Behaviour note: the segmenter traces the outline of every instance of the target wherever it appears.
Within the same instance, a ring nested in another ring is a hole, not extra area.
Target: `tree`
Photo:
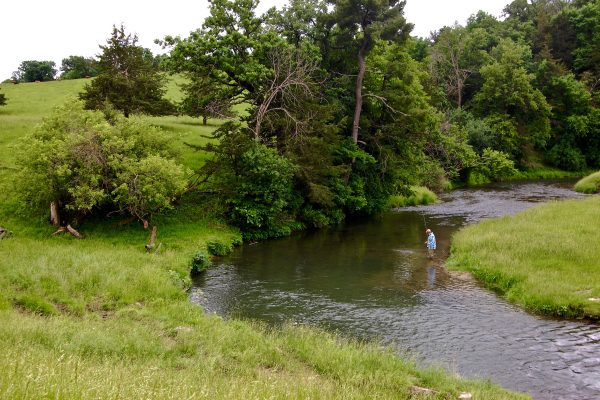
[[[432,47],[429,59],[429,66],[431,75],[441,84],[447,96],[454,99],[458,108],[461,108],[463,104],[463,96],[467,80],[473,71],[465,66],[465,53],[467,49],[467,32],[465,28],[458,26],[444,29],[437,34],[435,45]]]
[[[342,33],[338,38],[346,42],[345,46],[355,46],[358,68],[354,90],[355,103],[351,137],[354,143],[358,143],[358,138],[363,101],[363,83],[366,71],[367,56],[378,40],[393,41],[399,42],[407,39],[412,28],[412,24],[408,24],[403,15],[405,1],[395,0],[330,0],[335,7],[332,16],[332,20]]]
[[[549,138],[550,130],[549,118],[551,110],[544,95],[532,85],[536,76],[527,72],[526,65],[531,59],[531,52],[527,46],[517,44],[507,39],[502,39],[499,45],[492,51],[493,61],[480,69],[484,82],[482,87],[473,100],[476,110],[483,116],[489,115],[501,120],[509,122],[515,127],[520,143],[513,156],[520,158],[519,152],[527,145],[535,145],[542,149]],[[508,152],[513,149],[498,148],[497,150]]]
[[[266,15],[266,21],[271,29],[286,38],[287,42],[291,44],[295,47],[299,47],[308,40],[312,43],[317,42],[320,20],[327,12],[327,3],[322,0],[292,0],[280,10],[273,8],[268,11]]]
[[[107,102],[120,111],[127,117],[132,113],[143,113],[153,115],[164,115],[174,111],[173,105],[163,97],[165,92],[164,85],[164,77],[153,64],[153,59],[148,57],[147,50],[137,45],[138,40],[137,35],[126,34],[122,24],[120,28],[114,27],[106,46],[99,46],[102,50],[97,66],[99,74],[92,82],[85,87],[79,98],[85,102],[86,109],[101,109],[105,107]]]
[[[265,32],[262,18],[255,16],[255,9],[258,3],[256,0],[210,0],[210,14],[205,20],[202,28],[193,32],[185,39],[166,37],[163,44],[167,46],[173,46],[168,65],[173,72],[182,72],[194,75],[196,79],[211,80],[210,87],[227,88],[226,92],[231,103],[245,102],[254,105],[260,102],[259,90],[269,76],[268,57],[272,49],[284,42],[275,32]],[[212,94],[217,97],[225,92],[218,90]],[[210,96],[210,92],[204,90],[204,95]],[[204,102],[210,102],[209,98]]]
[[[149,220],[153,215],[171,207],[174,199],[182,193],[186,186],[185,169],[173,160],[168,139],[160,129],[152,127],[136,119],[126,119],[118,115],[112,115],[110,124],[102,112],[84,110],[82,102],[71,102],[60,107],[30,134],[22,139],[18,148],[17,161],[21,169],[19,183],[19,188],[25,203],[34,209],[42,209],[51,204],[55,205],[56,221],[65,224],[97,212],[126,212],[141,220]]]
[[[13,72],[13,80],[21,82],[26,82],[47,81],[54,80],[57,71],[55,68],[55,63],[52,61],[37,61],[33,60],[31,61],[23,61],[20,65],[17,71]]]
[[[62,72],[61,79],[77,79],[96,76],[98,72],[96,66],[96,61],[91,58],[85,58],[81,56],[70,56],[62,60],[61,70]]]
[[[181,86],[184,96],[179,106],[180,111],[186,115],[202,118],[203,125],[206,125],[208,118],[230,118],[234,116],[232,109],[233,103],[229,87],[222,85],[215,81],[204,75],[198,75],[191,73],[187,73],[188,82],[182,84]]]
[[[5,94],[1,93],[0,94],[0,106],[2,106],[6,105],[6,99]]]

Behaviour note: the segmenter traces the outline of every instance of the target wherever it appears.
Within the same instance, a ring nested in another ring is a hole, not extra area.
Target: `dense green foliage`
[[[31,60],[29,61],[23,61],[20,65],[17,71],[14,72],[12,77],[13,81],[20,82],[34,82],[41,81],[39,82],[54,80],[57,71],[55,68],[56,64],[52,61],[43,61]]]
[[[5,94],[1,93],[0,94],[0,106],[2,106],[6,105],[6,99]]]
[[[98,71],[96,67],[96,61],[91,58],[87,58],[80,56],[70,56],[62,60],[61,69],[62,73],[59,79],[76,79],[93,77],[97,75]]]
[[[596,172],[583,178],[576,183],[574,187],[576,191],[589,194],[598,193],[600,190],[600,172]]]
[[[184,169],[172,159],[167,137],[160,130],[135,119],[128,120],[113,114],[108,122],[103,112],[84,111],[81,102],[73,102],[59,108],[30,134],[23,137],[17,150],[17,164],[20,169],[16,185],[22,193],[24,204],[30,207],[46,207],[53,202],[66,211],[67,217],[63,212],[63,219],[67,222],[97,210],[126,212],[141,220],[146,220],[159,211],[170,207],[175,198],[182,193],[187,184]]]
[[[529,3],[518,0],[506,6],[504,21],[481,12],[472,15],[465,26],[444,27],[427,39],[410,38],[411,25],[403,16],[404,2],[348,0],[327,3],[317,0],[294,0],[280,11],[272,10],[261,16],[255,13],[256,2],[249,0],[213,0],[205,24],[185,38],[166,37],[163,44],[172,50],[164,64],[174,72],[184,73],[188,79],[181,111],[204,119],[217,115],[229,117],[232,104],[245,103],[248,111],[239,117],[241,126],[217,133],[224,144],[207,150],[217,151],[213,163],[199,172],[207,189],[219,194],[227,206],[225,213],[229,221],[256,238],[282,234],[296,227],[330,225],[350,216],[377,213],[386,207],[389,195],[405,192],[410,185],[423,185],[438,191],[447,186],[449,181],[478,184],[530,174],[529,170],[544,168],[543,162],[564,170],[580,171],[600,165],[600,113],[598,107],[598,79],[591,42],[598,27],[593,21],[599,2],[536,1]],[[238,162],[251,156],[239,151],[253,140],[288,162],[292,175],[275,184],[267,169],[245,173],[248,166]],[[261,196],[247,196],[243,202],[235,191],[215,183],[227,181],[223,174],[239,176],[238,185],[255,186],[250,192],[280,190],[281,197],[267,209]],[[569,35],[559,38],[552,32],[561,24]],[[572,59],[560,59],[572,53]]]
[[[536,313],[573,318],[589,317],[596,319],[600,318],[600,280],[597,272],[600,267],[600,256],[598,247],[594,245],[600,238],[600,233],[597,228],[600,221],[597,210],[600,205],[600,198],[592,197],[584,200],[560,202],[544,205],[513,216],[483,222],[460,231],[453,238],[452,253],[447,265],[451,268],[469,271],[488,286],[508,299]]]
[[[137,45],[138,39],[136,35],[126,34],[123,25],[118,29],[115,25],[106,46],[100,46],[102,52],[96,65],[98,75],[91,83],[86,86],[80,96],[88,109],[105,109],[107,104],[123,112],[126,118],[132,113],[143,113],[153,115],[163,115],[173,112],[173,105],[164,98],[164,88],[165,80],[147,49]]]

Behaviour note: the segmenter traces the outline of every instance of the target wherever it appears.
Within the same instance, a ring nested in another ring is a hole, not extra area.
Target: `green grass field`
[[[54,238],[46,216],[35,216],[21,207],[11,187],[15,169],[12,144],[51,112],[52,107],[76,95],[86,82],[82,80],[12,85],[1,85],[9,104],[0,109],[0,225],[12,231],[12,236],[0,241],[0,399],[260,399],[264,398],[363,399],[417,398],[410,394],[413,385],[434,389],[436,393],[426,398],[455,399],[462,392],[471,392],[476,399],[515,399],[528,397],[507,392],[487,382],[464,380],[437,369],[420,370],[410,361],[397,357],[391,349],[382,349],[376,344],[361,343],[305,327],[268,328],[257,323],[206,315],[188,300],[190,258],[210,240],[232,241],[240,235],[214,216],[209,205],[187,198],[174,210],[154,221],[159,227],[158,241],[163,244],[159,253],[149,254],[143,250],[149,234],[137,223],[122,225],[119,219],[91,219],[79,227],[86,239],[77,240],[67,236]],[[184,143],[201,144],[214,126],[203,127],[190,118],[164,117],[147,119],[172,134],[174,147],[180,150],[183,163],[192,168],[197,168],[206,155],[192,152]]]
[[[517,215],[483,222],[463,229],[453,237],[452,254],[447,264],[449,268],[469,271],[477,278],[512,302],[518,304],[535,313],[571,318],[600,318],[600,247],[596,246],[600,239],[600,198],[595,196],[585,199],[552,203],[531,209]]]

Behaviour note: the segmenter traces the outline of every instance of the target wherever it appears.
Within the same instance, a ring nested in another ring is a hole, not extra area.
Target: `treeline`
[[[348,216],[373,214],[383,210],[391,194],[406,193],[411,185],[423,185],[441,191],[450,181],[480,183],[503,179],[520,170],[548,164],[571,171],[600,166],[600,114],[598,109],[600,80],[600,1],[517,0],[506,6],[503,20],[482,12],[473,15],[464,26],[444,27],[427,39],[410,37],[412,26],[403,16],[405,1],[389,0],[292,0],[285,8],[256,15],[256,0],[210,0],[210,15],[201,27],[185,38],[165,37],[161,44],[171,52],[155,63],[123,28],[115,28],[97,63],[98,75],[80,96],[88,109],[104,109],[108,119],[117,109],[127,117],[131,113],[180,113],[202,118],[225,118],[229,120],[215,131],[216,142],[201,149],[215,155],[198,169],[188,188],[220,200],[224,216],[250,239],[289,234],[294,229],[334,225]],[[158,65],[164,70],[185,76],[184,99],[177,105],[165,101]],[[236,118],[233,108],[242,104],[246,112]],[[165,198],[182,191],[180,185]]]

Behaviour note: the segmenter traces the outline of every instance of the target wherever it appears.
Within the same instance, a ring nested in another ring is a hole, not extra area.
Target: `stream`
[[[349,222],[338,227],[243,246],[195,279],[190,298],[207,312],[230,317],[252,318],[276,324],[288,321],[316,326],[346,335],[379,341],[397,348],[399,354],[414,358],[419,366],[441,366],[464,377],[487,379],[508,389],[529,393],[535,399],[600,399],[600,325],[587,322],[554,320],[531,315],[508,303],[463,274],[449,274],[442,265],[448,254],[452,234],[465,225],[489,218],[512,214],[543,202],[580,197],[570,189],[573,183],[568,181],[537,182],[497,184],[478,189],[457,190],[443,195],[441,204],[400,209],[373,219]],[[423,243],[425,224],[435,232],[438,244],[436,258],[428,261]]]

